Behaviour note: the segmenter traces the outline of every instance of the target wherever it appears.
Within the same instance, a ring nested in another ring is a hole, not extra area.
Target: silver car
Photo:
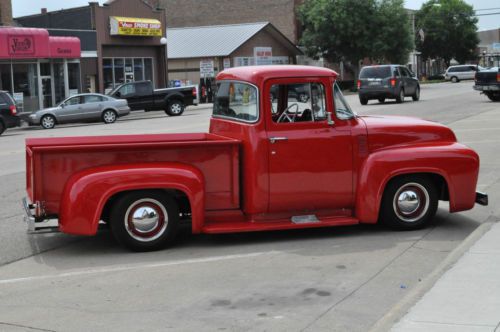
[[[454,83],[458,82],[461,80],[474,79],[476,72],[485,69],[479,66],[472,64],[470,65],[457,65],[448,67],[444,75],[446,80],[449,80]]]
[[[130,113],[130,109],[126,100],[112,98],[112,97],[99,94],[89,94],[91,93],[72,96],[63,101],[54,107],[40,110],[32,114],[28,118],[31,125],[40,125],[45,129],[49,129],[54,128],[56,124],[79,122],[102,121],[107,124],[115,122],[118,117],[124,116]]]

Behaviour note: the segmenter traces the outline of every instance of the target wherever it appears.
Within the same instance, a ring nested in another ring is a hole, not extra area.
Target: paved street
[[[153,253],[130,253],[116,244],[109,232],[104,231],[94,238],[75,237],[61,234],[26,235],[20,202],[24,194],[24,138],[30,137],[207,131],[211,110],[200,107],[188,109],[182,117],[166,117],[163,112],[133,114],[112,125],[96,124],[78,124],[57,127],[53,130],[23,128],[7,131],[0,138],[0,316],[0,331],[23,331],[29,328],[43,331],[138,330],[225,331],[366,331],[393,308],[426,277],[483,222],[498,220],[500,206],[497,198],[500,193],[500,157],[498,153],[500,122],[500,104],[492,102],[472,90],[472,82],[422,85],[421,102],[412,102],[409,96],[404,104],[371,102],[362,107],[354,94],[346,98],[355,111],[361,114],[383,114],[415,116],[447,124],[453,128],[459,140],[475,149],[481,157],[481,170],[478,189],[490,193],[490,205],[462,213],[448,214],[446,204],[441,204],[434,227],[412,232],[397,232],[376,226],[359,226],[323,229],[224,235],[191,235],[185,231],[173,248]]]

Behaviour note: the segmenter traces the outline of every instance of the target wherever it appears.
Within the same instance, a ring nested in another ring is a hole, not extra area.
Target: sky
[[[35,0],[12,0],[13,12],[14,17],[36,14],[40,12],[41,7],[45,7],[50,11],[87,5],[90,0],[45,0],[41,1]],[[473,5],[474,9],[480,9],[499,8],[498,10],[481,11],[477,12],[482,14],[496,12],[500,12],[500,1],[498,0],[466,0],[467,3]],[[479,21],[478,26],[479,30],[486,30],[500,28],[500,14],[487,16],[479,16]],[[424,0],[405,0],[405,7],[411,9],[419,9]],[[99,1],[101,4],[106,1]]]

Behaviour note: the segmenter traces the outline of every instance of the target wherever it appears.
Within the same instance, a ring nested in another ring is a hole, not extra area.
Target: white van
[[[456,66],[451,66],[446,70],[445,75],[444,74],[446,80],[450,80],[455,83],[461,81],[459,80],[474,79],[475,74],[477,71],[482,69],[482,67],[475,65],[454,65]]]

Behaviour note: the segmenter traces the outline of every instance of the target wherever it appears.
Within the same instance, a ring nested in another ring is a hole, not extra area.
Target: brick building
[[[154,5],[165,9],[167,17],[167,27],[183,27],[220,25],[250,23],[259,22],[269,22],[288,38],[288,39],[297,44],[300,37],[300,24],[296,13],[297,7],[305,0],[275,0],[273,1],[263,0],[153,0],[149,2],[155,2]]]
[[[1,0],[0,3],[0,26],[7,26],[12,25],[12,7],[11,0]]]

